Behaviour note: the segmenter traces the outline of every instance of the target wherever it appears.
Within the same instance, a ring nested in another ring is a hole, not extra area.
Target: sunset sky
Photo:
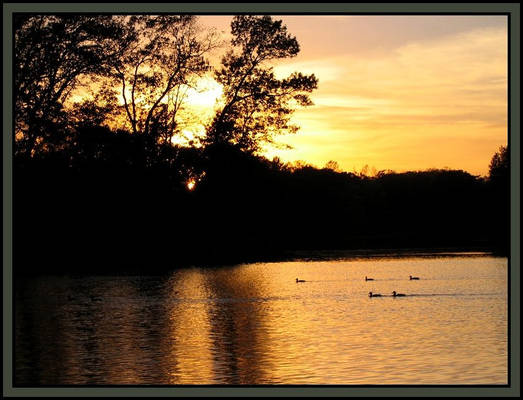
[[[270,158],[278,156],[285,161],[302,160],[321,167],[330,160],[335,160],[344,171],[359,171],[367,164],[369,169],[402,171],[441,168],[462,169],[476,175],[486,175],[491,157],[501,145],[507,145],[507,16],[273,16],[281,19],[300,44],[301,52],[297,57],[277,63],[275,71],[283,77],[294,71],[316,74],[320,87],[310,96],[316,105],[296,111],[294,120],[301,128],[296,135],[279,137],[279,142],[293,146],[291,150],[270,150],[265,154]],[[213,26],[228,35],[231,17],[227,16],[202,16],[199,21],[206,26]]]

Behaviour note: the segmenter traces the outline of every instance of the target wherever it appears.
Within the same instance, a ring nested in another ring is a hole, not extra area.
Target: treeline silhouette
[[[143,137],[98,126],[84,126],[71,133],[74,145],[28,157],[20,155],[14,157],[13,196],[14,270],[19,273],[132,271],[159,272],[186,265],[206,265],[241,262],[286,259],[295,251],[418,248],[456,248],[468,250],[487,250],[502,254],[508,253],[508,154],[505,147],[494,157],[489,178],[478,177],[461,170],[433,170],[398,173],[389,171],[370,176],[310,166],[295,166],[247,153],[230,144],[218,143],[199,148],[169,146],[170,155],[160,154],[152,163]],[[187,188],[188,170],[197,179],[193,191]]]
[[[19,13],[14,17],[14,93],[13,266],[16,273],[50,272],[159,271],[182,265],[285,259],[297,251],[450,247],[468,249],[483,249],[508,253],[508,149],[503,148],[493,156],[488,180],[463,171],[434,170],[403,173],[381,172],[375,176],[337,171],[335,161],[327,168],[288,164],[255,156],[266,144],[274,143],[276,135],[297,132],[290,120],[295,108],[312,106],[310,95],[319,85],[316,76],[294,72],[282,79],[274,74],[273,63],[297,56],[301,47],[282,22],[267,15],[236,15],[231,20],[231,38],[219,64],[213,67],[207,58],[219,45],[212,32],[199,32],[196,15],[46,15]],[[197,121],[206,131],[186,147],[172,145],[174,139],[181,138],[192,117],[184,108],[184,92],[209,76],[222,88],[221,101],[214,106],[212,119]],[[190,191],[188,182],[196,184]]]

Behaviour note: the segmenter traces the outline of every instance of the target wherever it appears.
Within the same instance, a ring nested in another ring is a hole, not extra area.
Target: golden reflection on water
[[[214,269],[183,269],[162,277],[118,277],[50,278],[30,281],[17,290],[16,327],[16,374],[18,382],[46,384],[395,384],[506,384],[507,377],[507,259],[489,257],[457,258],[436,259],[398,259],[254,264]],[[409,294],[401,298],[388,297],[393,290]],[[368,298],[368,291],[383,293],[383,298]],[[418,281],[408,281],[409,274],[423,277]],[[365,275],[374,277],[374,281],[364,282]],[[307,282],[295,283],[296,276]]]
[[[168,381],[169,384],[199,384],[208,382],[213,379],[214,373],[211,350],[212,346],[210,339],[210,333],[212,329],[209,316],[209,304],[205,301],[209,296],[205,286],[205,278],[200,270],[193,269],[184,272],[183,276],[170,279],[166,287],[166,298],[170,299],[166,317],[167,321],[165,336],[165,343],[162,349],[168,355],[166,360]],[[180,302],[184,302],[184,307],[177,306]]]
[[[210,310],[212,325],[211,335],[214,351],[214,361],[217,367],[217,377],[219,382],[229,384],[274,383],[276,378],[272,375],[273,367],[267,354],[271,354],[266,347],[271,343],[266,326],[270,317],[267,309],[264,305],[263,288],[263,282],[255,277],[255,270],[245,270],[234,268],[227,268],[208,275],[207,287],[212,294],[213,301]]]

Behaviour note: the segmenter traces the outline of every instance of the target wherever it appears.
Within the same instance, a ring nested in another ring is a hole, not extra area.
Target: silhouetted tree
[[[177,131],[177,113],[183,98],[183,89],[195,83],[195,79],[209,69],[204,56],[215,44],[212,34],[200,39],[195,15],[133,15],[120,18],[122,25],[126,27],[129,36],[133,36],[133,45],[125,51],[114,67],[112,76],[115,81],[108,82],[109,85],[118,85],[130,131],[135,134],[152,135],[154,130],[158,131],[160,122],[165,132],[162,132],[164,141],[168,141]]]
[[[491,224],[491,234],[493,239],[497,245],[497,250],[503,253],[508,253],[509,245],[510,231],[510,171],[509,152],[507,146],[501,146],[497,152],[493,156],[489,165],[489,171],[488,184],[490,191],[490,199],[489,206],[492,210],[489,214],[492,219]]]
[[[63,130],[67,119],[62,107],[64,102],[79,83],[80,78],[89,74],[100,74],[107,70],[108,65],[116,59],[118,53],[129,44],[120,27],[111,16],[62,14],[58,15],[41,15],[17,14],[14,18],[14,38],[15,118],[16,152],[31,156],[39,145],[43,147],[56,143],[57,137],[63,139],[63,134],[57,131]]]
[[[509,175],[509,155],[507,146],[501,146],[497,152],[493,156],[489,165],[489,180],[503,179],[507,179]]]
[[[269,16],[255,16],[242,15],[234,17],[231,26],[232,37],[231,44],[233,48],[222,59],[221,66],[215,73],[215,78],[223,87],[223,99],[224,103],[207,129],[207,143],[231,143],[245,151],[256,152],[263,143],[271,143],[275,134],[294,132],[298,129],[288,121],[296,106],[308,106],[312,104],[308,94],[317,87],[317,78],[313,75],[306,75],[296,72],[283,79],[276,78],[272,67],[267,64],[271,61],[297,56],[299,49],[299,45],[295,37],[291,36],[281,21],[275,21]]]
[[[337,162],[333,160],[329,160],[325,165],[325,169],[329,169],[333,171],[340,172],[341,172],[341,170],[339,166],[338,162]]]

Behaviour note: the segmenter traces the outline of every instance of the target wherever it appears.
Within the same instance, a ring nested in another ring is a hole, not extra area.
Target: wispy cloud
[[[282,72],[297,70],[314,73],[319,77],[320,87],[312,97],[316,105],[296,113],[296,119],[303,127],[298,135],[287,140],[294,145],[296,151],[306,148],[312,152],[306,158],[322,164],[328,159],[335,159],[350,169],[356,153],[362,165],[369,164],[385,169],[405,170],[416,165],[418,169],[446,166],[465,169],[478,174],[485,174],[490,158],[500,145],[507,142],[507,27],[490,26],[424,40],[413,38],[406,44],[389,50],[379,57],[356,54],[308,60],[302,59],[277,68]],[[420,157],[408,150],[417,144]],[[286,157],[296,158],[288,151]],[[338,145],[331,147],[329,140]]]
[[[301,51],[297,57],[277,64],[274,71],[280,76],[286,76],[295,71],[317,75],[320,87],[311,96],[315,105],[296,112],[294,119],[302,128],[296,135],[282,137],[281,141],[292,145],[294,149],[268,152],[288,160],[302,159],[321,165],[332,159],[337,160],[342,167],[350,169],[368,164],[380,169],[400,170],[445,167],[464,169],[477,174],[487,174],[489,160],[499,146],[507,142],[507,22],[506,16],[336,16],[282,16],[281,18],[300,43]],[[226,27],[231,17],[208,17]]]

